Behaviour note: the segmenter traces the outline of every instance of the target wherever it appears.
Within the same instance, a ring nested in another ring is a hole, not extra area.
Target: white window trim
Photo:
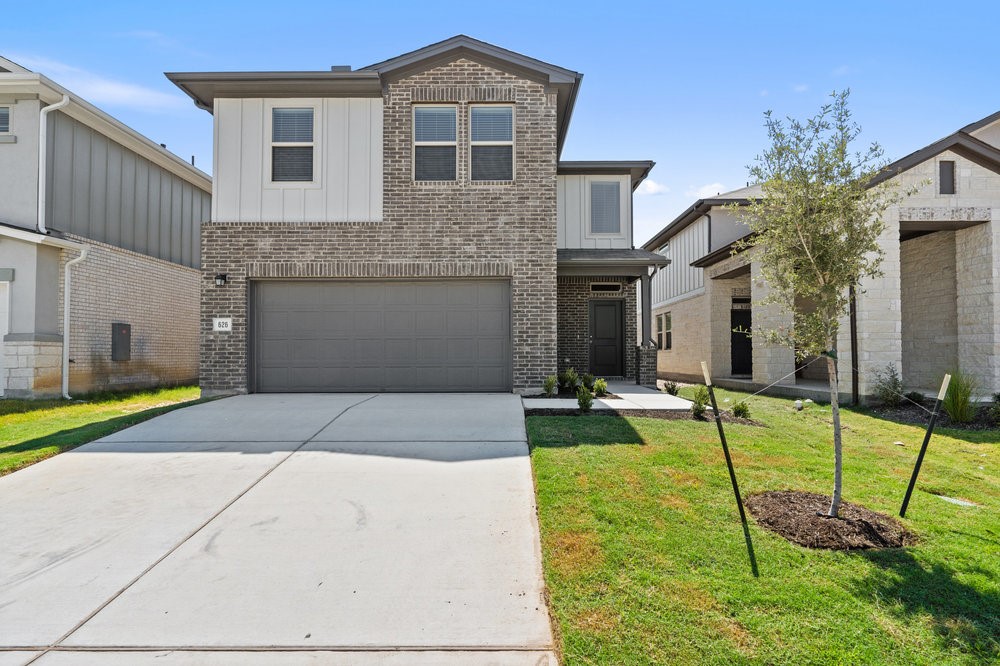
[[[0,104],[0,108],[6,108],[8,111],[8,128],[6,131],[0,130],[0,135],[8,135],[12,134],[13,116],[13,106],[8,104]]]
[[[411,183],[433,184],[454,183],[458,181],[459,161],[458,145],[460,117],[458,104],[413,104],[411,108]],[[454,178],[447,180],[416,180],[416,147],[418,146],[455,146],[455,173]],[[455,110],[455,140],[443,142],[439,141],[416,141],[416,112],[417,108],[450,108]]]
[[[469,139],[468,150],[468,177],[470,182],[479,184],[504,183],[510,183],[515,182],[517,173],[516,166],[516,108],[514,104],[470,104],[468,116],[469,128],[468,135]],[[512,168],[510,180],[472,180],[472,146],[511,146]],[[496,107],[511,108],[512,129],[510,141],[472,141],[472,109],[477,108],[498,108]]]
[[[630,177],[626,175],[621,176],[615,175],[601,176],[586,176],[584,183],[585,192],[584,224],[584,237],[590,239],[624,239],[628,237],[627,231],[629,224],[631,190],[630,185]],[[592,231],[592,220],[591,216],[592,200],[591,184],[595,182],[608,183],[619,183],[619,233],[596,233]]]
[[[265,102],[263,127],[264,165],[264,189],[320,189],[322,185],[321,165],[323,161],[320,157],[320,146],[322,146],[323,104],[321,100],[312,99],[290,98],[269,100]],[[313,150],[313,181],[272,181],[272,147],[283,147],[281,146],[300,147],[311,146]],[[273,108],[313,108],[313,139],[312,143],[298,142],[272,142]]]

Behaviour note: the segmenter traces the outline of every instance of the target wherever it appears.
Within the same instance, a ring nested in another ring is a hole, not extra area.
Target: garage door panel
[[[505,391],[511,388],[511,365],[509,285],[506,281],[447,280],[427,281],[302,281],[254,282],[254,389],[261,391]]]

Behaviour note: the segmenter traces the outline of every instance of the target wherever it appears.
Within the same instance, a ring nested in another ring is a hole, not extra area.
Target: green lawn
[[[6,474],[85,443],[198,400],[199,394],[197,386],[148,391],[94,396],[86,401],[0,399],[0,475]]]
[[[815,552],[790,543],[750,522],[761,578],[751,576],[743,535],[714,423],[592,416],[527,418],[538,495],[545,575],[566,664],[967,664],[1000,662],[1000,432],[938,431],[933,438],[904,524],[919,536],[919,544],[901,551]],[[800,489],[829,494],[832,482],[832,445],[829,407],[814,404],[797,414],[787,399],[753,398],[751,416],[768,427],[726,426],[743,495],[774,489]],[[845,499],[896,516],[923,434],[922,428],[883,421],[859,412],[845,411]],[[966,499],[982,506],[973,509],[949,503],[930,493]],[[744,395],[720,391],[720,399]]]

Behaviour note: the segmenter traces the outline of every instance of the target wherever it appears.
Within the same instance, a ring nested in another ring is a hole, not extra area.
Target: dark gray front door
[[[752,338],[745,333],[751,329],[752,312],[748,310],[731,310],[731,369],[732,375],[752,375]]]
[[[507,391],[511,390],[510,283],[498,280],[401,281],[300,281],[261,281],[254,283],[252,308],[253,328],[253,389],[262,392],[409,391]]]
[[[590,373],[596,376],[623,376],[623,303],[619,300],[591,300],[590,305]]]

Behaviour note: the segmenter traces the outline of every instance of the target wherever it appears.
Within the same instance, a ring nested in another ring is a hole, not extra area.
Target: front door
[[[599,377],[617,377],[623,375],[623,302],[619,300],[591,300],[590,305],[590,324],[589,328],[590,342],[590,373]]]
[[[731,352],[732,376],[744,375],[748,376],[752,375],[752,341],[748,333],[751,329],[751,310],[731,310]]]

